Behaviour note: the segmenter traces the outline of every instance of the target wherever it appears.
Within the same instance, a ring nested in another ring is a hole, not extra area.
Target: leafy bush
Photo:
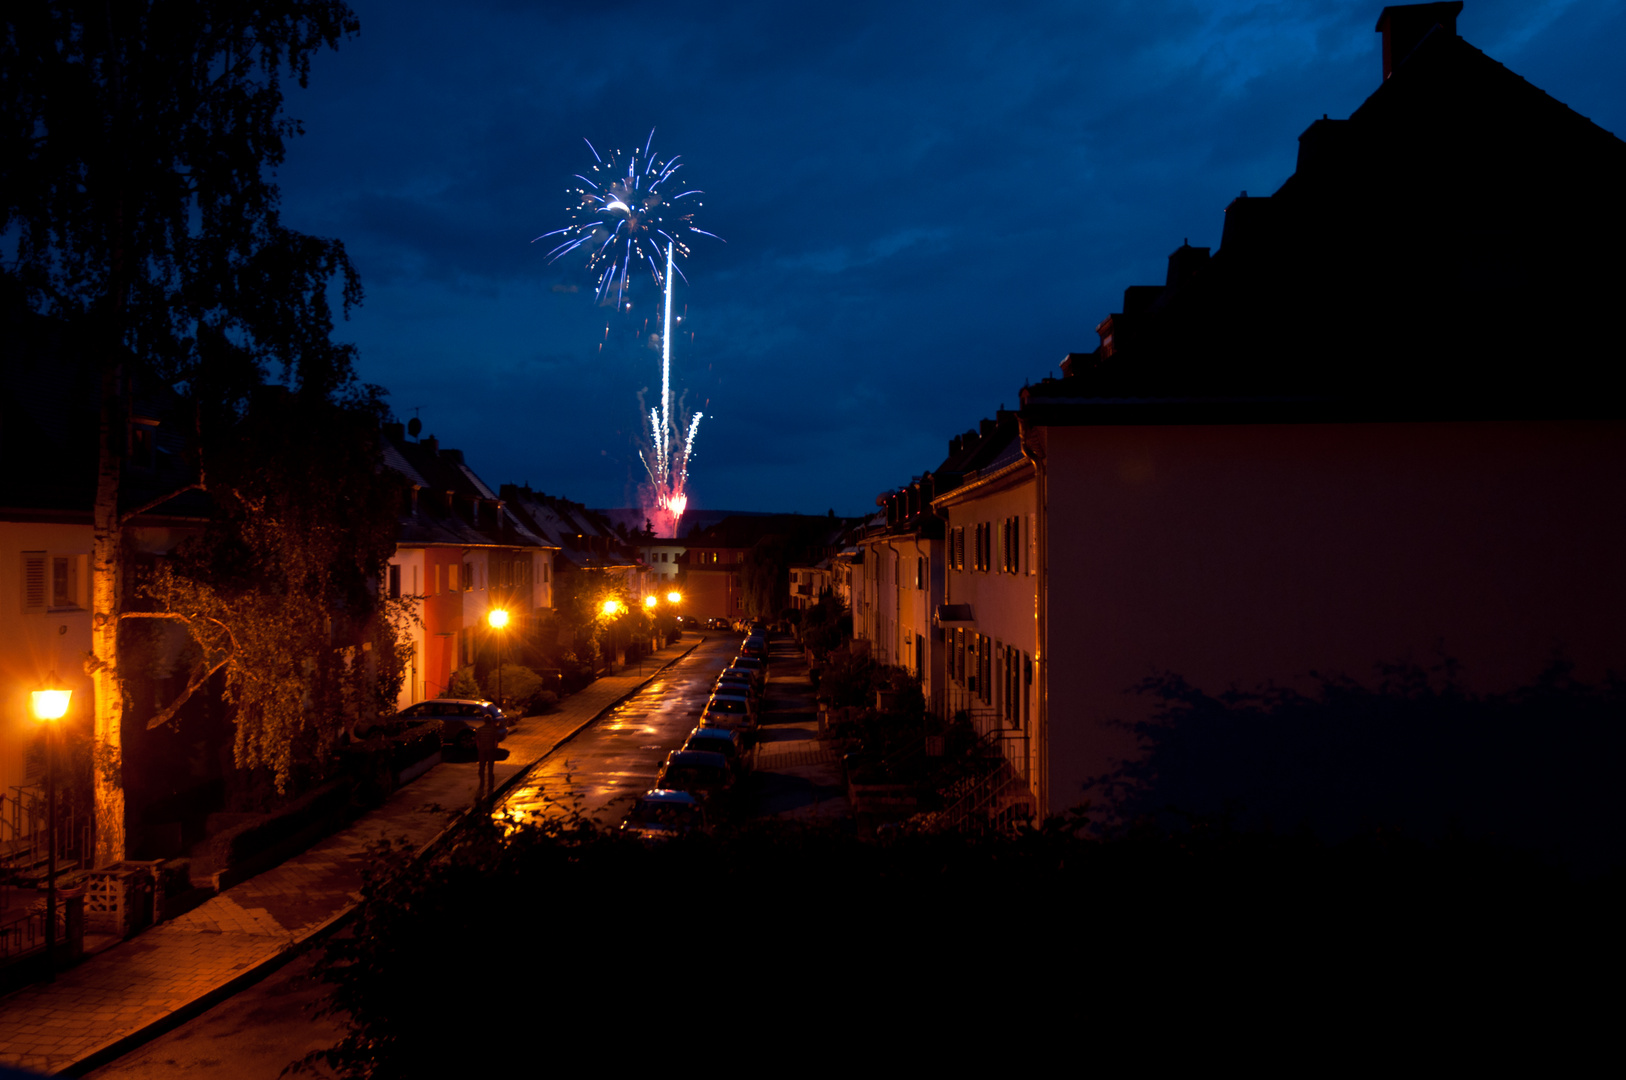
[[[472,665],[454,671],[449,682],[446,693],[447,697],[462,698],[479,698],[483,696],[474,675]]]
[[[504,701],[525,703],[544,686],[543,679],[537,672],[528,667],[504,662],[500,667],[501,694]],[[497,701],[498,673],[494,669],[485,679],[485,697]]]
[[[552,690],[538,689],[529,698],[526,705],[526,712],[531,715],[540,715],[550,712],[557,707],[559,699],[558,693]]]
[[[1209,826],[1176,833],[1141,832],[1110,842],[1091,839],[1076,815],[1010,834],[978,837],[904,830],[874,843],[845,830],[763,822],[730,834],[645,846],[581,821],[548,818],[501,832],[484,819],[430,861],[412,863],[405,847],[379,847],[351,935],[334,940],[324,962],[334,1009],[349,1031],[340,1045],[305,1059],[350,1078],[464,1075],[472,1059],[493,1075],[504,1071],[498,1047],[447,1034],[488,1031],[502,1008],[563,977],[575,1001],[628,1002],[627,968],[604,958],[633,926],[647,928],[656,973],[681,972],[681,1002],[739,1000],[740,967],[725,952],[693,944],[694,912],[738,912],[742,897],[795,898],[794,992],[809,1001],[853,1001],[883,1011],[888,1027],[909,1037],[942,1023],[942,998],[918,987],[1027,987],[1104,962],[1129,973],[1146,964],[1162,979],[1206,950],[1238,950],[1235,963],[1405,970],[1426,944],[1430,996],[1453,978],[1471,980],[1508,962],[1504,949],[1523,927],[1560,955],[1587,937],[1573,927],[1608,924],[1619,888],[1589,895],[1504,853],[1460,844],[1426,845],[1386,836],[1332,847],[1299,837],[1249,836]],[[626,1039],[626,1009],[579,1009],[546,1053],[556,1070],[601,1061],[606,1039]],[[1088,988],[1075,988],[1029,1006],[1039,1040],[1075,1050],[1078,1011],[1088,1007]],[[1015,911],[1050,931],[1041,948],[995,947],[988,917]],[[693,1028],[692,1009],[663,1006],[639,1014],[640,1036],[658,1044]],[[729,1054],[784,1052],[781,1026],[741,1024],[729,1030]],[[649,903],[655,891],[683,902],[663,909]],[[1111,932],[1082,932],[1080,908],[1089,923]],[[1498,948],[1486,950],[1484,934],[1494,927]],[[1156,982],[1134,995],[1164,993]]]

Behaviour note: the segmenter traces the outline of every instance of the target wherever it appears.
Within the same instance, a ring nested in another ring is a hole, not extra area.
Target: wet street
[[[536,813],[568,813],[572,808],[613,828],[630,808],[633,799],[650,789],[669,751],[678,749],[696,724],[717,677],[738,652],[741,636],[715,631],[690,654],[668,667],[659,677],[538,763],[499,803],[493,812],[500,818],[523,820]]]

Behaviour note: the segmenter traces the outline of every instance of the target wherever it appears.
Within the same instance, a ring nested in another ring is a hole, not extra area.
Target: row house
[[[732,526],[733,519],[726,519],[714,526],[690,535],[678,566],[684,577],[684,613],[703,619],[722,618],[732,621],[746,615],[742,570],[747,554],[755,538]]]
[[[900,489],[880,495],[876,502],[884,509],[872,521],[857,544],[863,555],[854,564],[863,600],[854,611],[854,636],[870,642],[870,655],[880,662],[899,667],[920,680],[929,708],[940,711],[947,702],[946,668],[942,652],[928,645],[935,631],[932,625],[933,612],[943,602],[945,535],[942,521],[930,512],[935,477],[927,473]]]
[[[851,557],[856,631],[882,660],[943,678],[940,715],[964,712],[999,739],[1042,813],[1111,800],[1103,779],[1142,752],[1135,726],[1154,718],[1157,702],[1137,688],[1171,673],[1208,693],[1269,685],[1312,692],[1320,675],[1369,679],[1384,665],[1449,656],[1465,691],[1491,694],[1530,684],[1557,655],[1594,684],[1626,668],[1626,502],[1626,429],[1618,399],[1598,385],[1597,357],[1621,355],[1612,316],[1626,279],[1619,262],[1600,265],[1590,254],[1626,243],[1626,145],[1477,51],[1455,33],[1461,2],[1384,8],[1382,84],[1348,120],[1317,120],[1300,138],[1297,170],[1273,195],[1238,198],[1227,208],[1220,250],[1179,245],[1161,285],[1130,286],[1121,309],[1099,322],[1096,348],[1067,356],[1060,375],[1022,389],[1019,406],[952,441],[924,512],[940,523],[941,596],[924,635],[910,605],[910,517],[888,510]],[[1511,333],[1507,314],[1544,312],[1540,335]],[[921,660],[904,644],[924,639]]]
[[[789,583],[790,605],[793,610],[804,611],[819,603],[821,599],[831,593],[832,570],[830,561],[827,557],[814,564],[802,563],[793,564],[789,570],[790,579]]]
[[[605,515],[570,500],[533,491],[528,485],[504,485],[501,492],[516,515],[538,536],[555,548],[556,571],[568,582],[572,593],[610,591],[635,603],[656,590],[660,582],[658,574],[640,555],[637,548],[622,538]]]
[[[559,547],[536,533],[468,466],[461,451],[442,447],[434,437],[408,441],[401,424],[385,425],[384,454],[386,466],[404,487],[396,551],[386,570],[385,592],[392,598],[408,598],[413,605],[412,654],[396,707],[446,694],[453,672],[474,664],[482,649],[491,648],[491,634],[519,632],[553,607],[554,559]],[[487,622],[490,611],[500,608],[510,613],[509,630],[495,632]]]
[[[649,570],[652,587],[662,595],[677,585],[681,564],[681,557],[686,550],[685,546],[676,542],[655,540],[640,542],[637,546],[638,557]]]

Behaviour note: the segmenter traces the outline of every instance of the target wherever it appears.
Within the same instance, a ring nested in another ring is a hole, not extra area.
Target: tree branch
[[[185,704],[195,692],[200,688],[231,659],[230,653],[201,674],[197,675],[171,704],[148,720],[145,730],[153,730],[169,722]]]
[[[195,490],[207,490],[203,482],[199,481],[179,488],[157,497],[121,515],[118,520],[121,526],[126,524],[136,517],[188,491]]]

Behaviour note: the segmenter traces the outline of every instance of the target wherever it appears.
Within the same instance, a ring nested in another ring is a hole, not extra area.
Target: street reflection
[[[725,636],[707,641],[624,702],[575,735],[538,764],[493,807],[493,820],[508,830],[539,816],[566,817],[576,813],[610,827],[617,825],[636,797],[650,788],[668,752],[679,748],[694,725],[716,678],[737,652],[738,641]]]

